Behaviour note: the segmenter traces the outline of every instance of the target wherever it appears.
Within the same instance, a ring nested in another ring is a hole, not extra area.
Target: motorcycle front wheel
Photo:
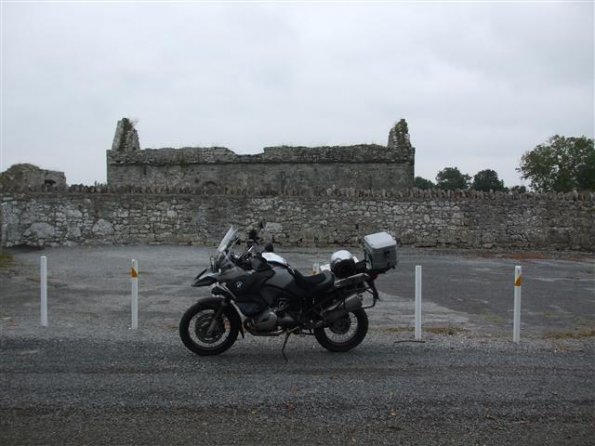
[[[179,324],[179,333],[182,341],[188,349],[197,354],[203,356],[216,355],[222,353],[231,347],[237,338],[240,328],[241,322],[240,318],[234,309],[230,306],[222,308],[220,300],[208,300],[196,303],[185,312]]]
[[[315,337],[319,344],[328,350],[334,352],[345,352],[354,348],[362,342],[366,335],[368,330],[368,318],[366,312],[362,309],[357,309],[335,321],[328,327],[315,329],[314,332]]]

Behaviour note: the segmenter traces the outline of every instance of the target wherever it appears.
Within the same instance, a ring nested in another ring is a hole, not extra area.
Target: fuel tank
[[[287,269],[283,268],[273,268],[274,275],[267,280],[265,284],[267,286],[271,286],[283,289],[287,288],[291,283],[295,281],[294,277]]]
[[[274,275],[267,280],[263,285],[261,292],[262,297],[266,301],[268,305],[273,305],[281,295],[288,293],[291,289],[295,287],[295,279],[286,268],[279,267],[274,269],[273,267]]]
[[[290,307],[296,310],[300,308],[304,301],[314,297],[309,289],[298,286],[298,282],[291,271],[285,268],[278,267],[274,269],[275,274],[264,283],[263,290],[261,294],[265,300],[271,305],[275,302],[277,302],[279,298],[283,298]]]

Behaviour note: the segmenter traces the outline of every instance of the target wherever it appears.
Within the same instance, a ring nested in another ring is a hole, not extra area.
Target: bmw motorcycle
[[[237,256],[232,249],[240,238],[238,229],[231,227],[223,238],[207,269],[198,274],[193,283],[194,287],[210,287],[211,296],[202,298],[185,312],[179,325],[180,338],[188,349],[199,355],[217,355],[229,349],[240,334],[244,337],[246,332],[254,336],[285,336],[282,352],[285,358],[284,350],[290,334],[313,335],[321,346],[332,352],[345,352],[359,345],[368,333],[368,318],[365,310],[375,306],[380,297],[374,283],[378,275],[386,272],[397,265],[396,242],[388,233],[382,232],[364,237],[364,259],[359,261],[345,249],[334,253],[329,264],[321,273],[307,276],[292,268],[284,258],[276,254],[271,244],[262,249],[254,232],[248,237],[247,249]]]

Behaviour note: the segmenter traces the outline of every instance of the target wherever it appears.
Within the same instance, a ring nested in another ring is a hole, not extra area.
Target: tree
[[[514,185],[516,186],[512,186],[510,189],[511,192],[522,193],[526,193],[527,191],[526,187],[523,185]]]
[[[468,188],[471,177],[466,174],[462,174],[457,167],[452,168],[448,167],[440,171],[439,171],[436,177],[436,186],[441,189],[448,190],[454,190],[459,189],[463,190]]]
[[[584,136],[578,137],[566,137],[555,135],[549,139],[547,143],[539,145],[522,155],[520,168],[516,170],[522,173],[522,178],[530,180],[532,189],[542,192],[554,191],[559,192],[568,192],[574,189],[595,191],[595,155],[594,140]]]
[[[420,177],[415,177],[414,182],[414,187],[422,190],[431,189],[435,187],[435,184],[430,180]]]
[[[504,190],[504,182],[498,178],[498,174],[493,170],[487,169],[479,172],[474,176],[472,184],[472,188],[479,191],[500,191]]]

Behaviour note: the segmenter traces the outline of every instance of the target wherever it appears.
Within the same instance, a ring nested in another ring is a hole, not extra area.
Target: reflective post
[[[520,339],[521,308],[521,297],[522,275],[522,271],[521,266],[516,266],[515,269],[514,292],[514,303],[513,326],[513,343],[519,343]]]
[[[422,308],[422,266],[418,264],[415,268],[415,340],[421,340],[422,336],[422,314],[421,316]]]
[[[138,262],[134,259],[132,259],[131,278],[131,286],[132,290],[131,299],[131,329],[138,329]]]
[[[40,302],[41,325],[45,327],[49,325],[48,321],[47,296],[47,256],[41,256],[40,261],[40,289],[41,287]]]
[[[319,274],[321,271],[320,267],[320,263],[318,262],[314,262],[312,268],[312,274]]]

